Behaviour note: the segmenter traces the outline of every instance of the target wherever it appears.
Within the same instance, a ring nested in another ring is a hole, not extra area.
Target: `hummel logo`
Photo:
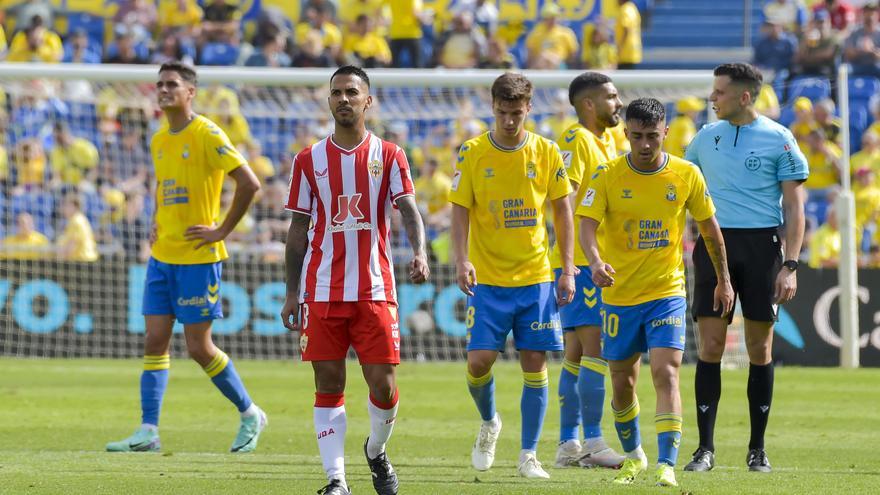
[[[767,413],[767,411],[771,408],[767,405],[762,405],[760,408],[760,409],[762,412],[763,413]]]
[[[708,405],[700,405],[699,408],[701,412],[705,413],[708,411],[709,407]]]
[[[564,139],[566,143],[568,143],[572,142],[575,138],[576,136],[574,135],[570,135],[572,136],[566,136]]]

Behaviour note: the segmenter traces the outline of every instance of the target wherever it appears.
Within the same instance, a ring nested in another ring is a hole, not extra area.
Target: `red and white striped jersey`
[[[293,160],[286,209],[311,216],[312,221],[300,284],[300,302],[377,301],[397,301],[390,242],[391,208],[400,197],[415,194],[406,155],[400,147],[368,133],[364,141],[352,150],[346,150],[336,145],[330,136],[300,152]]]

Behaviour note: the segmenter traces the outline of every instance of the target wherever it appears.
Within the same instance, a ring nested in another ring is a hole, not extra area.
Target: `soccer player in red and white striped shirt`
[[[312,362],[317,389],[313,416],[320,454],[329,482],[319,493],[330,495],[350,495],[344,476],[344,438],[347,425],[344,405],[345,361],[349,345],[355,349],[370,391],[368,405],[372,431],[364,446],[375,490],[381,495],[397,495],[398,479],[384,451],[396,418],[398,396],[394,369],[400,361],[398,312],[390,242],[391,208],[399,208],[413,252],[409,275],[414,284],[424,282],[428,276],[424,226],[416,205],[407,159],[401,148],[370,133],[365,126],[365,114],[372,104],[368,75],[359,67],[345,66],[333,73],[328,103],[336,124],[333,134],[301,151],[294,159],[286,208],[294,213],[287,239],[286,258],[287,296],[281,315],[287,329],[301,332],[300,343],[303,359]]]

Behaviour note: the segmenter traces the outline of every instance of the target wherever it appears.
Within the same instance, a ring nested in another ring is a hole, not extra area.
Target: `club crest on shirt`
[[[189,158],[190,154],[190,151],[188,143],[187,145],[184,145],[182,153],[182,158],[185,159]]]
[[[368,165],[369,172],[372,177],[377,178],[381,176],[382,172],[382,163],[378,160],[371,160]]]
[[[666,187],[666,196],[665,196],[668,201],[676,201],[677,196],[676,191],[676,187],[672,184],[668,184]]]
[[[533,162],[528,162],[526,166],[526,172],[527,178],[531,179],[535,179],[537,175],[536,168],[536,164]]]

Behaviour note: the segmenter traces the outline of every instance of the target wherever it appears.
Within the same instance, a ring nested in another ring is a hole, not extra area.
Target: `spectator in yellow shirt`
[[[295,39],[297,46],[307,45],[310,33],[319,33],[324,47],[324,51],[332,60],[336,60],[339,56],[341,52],[342,42],[342,34],[338,27],[330,21],[327,8],[321,5],[310,5],[304,11],[304,21],[299,23],[296,27],[295,32]]]
[[[473,13],[467,11],[460,11],[452,18],[451,29],[443,33],[437,40],[435,48],[435,65],[456,69],[476,68],[487,53],[487,41],[481,30],[474,25]]]
[[[764,83],[761,88],[757,99],[755,103],[755,110],[759,113],[771,119],[776,120],[780,116],[781,110],[778,98],[772,86]]]
[[[268,180],[276,175],[275,167],[270,158],[263,155],[261,143],[256,139],[252,139],[244,143],[243,150],[248,163],[255,174],[258,178],[261,184],[265,185]]]
[[[253,140],[249,125],[247,121],[240,111],[238,97],[231,98],[228,93],[222,94],[213,103],[216,105],[214,113],[208,114],[207,118],[218,125],[226,134],[233,145],[237,148],[244,144]]]
[[[56,241],[59,259],[67,261],[86,262],[92,262],[98,260],[97,246],[92,228],[87,218],[82,212],[82,204],[79,195],[74,192],[64,197],[62,201],[61,212],[66,221],[66,225],[63,232]]]
[[[34,139],[28,139],[18,143],[16,151],[14,164],[17,174],[17,184],[21,186],[30,186],[43,184],[45,179],[46,165],[46,157],[42,146],[38,140]]]
[[[343,36],[343,56],[346,62],[368,68],[390,66],[392,59],[390,48],[384,37],[380,36],[375,29],[374,22],[371,17],[365,14],[358,15],[350,32]]]
[[[615,32],[615,39],[618,49],[618,69],[632,69],[642,61],[641,17],[637,7],[631,0],[619,0],[619,8]]]
[[[93,182],[96,177],[97,167],[99,160],[99,154],[97,148],[88,140],[73,136],[65,123],[59,121],[54,124],[54,135],[55,145],[50,153],[50,161],[53,174],[53,186],[64,185],[77,185],[84,181]]]
[[[835,213],[833,208],[829,207],[827,211],[826,222],[815,231],[810,239],[809,248],[809,258],[808,265],[812,268],[833,268],[837,266],[840,254],[841,246],[841,240]]]
[[[47,237],[41,233],[35,230],[33,217],[28,213],[24,212],[17,215],[16,220],[16,233],[5,238],[0,245],[0,259],[7,259],[30,260],[45,258],[49,247],[50,243]]]
[[[448,201],[448,195],[452,182],[450,177],[439,169],[437,160],[431,156],[425,162],[420,171],[420,175],[413,185],[419,191],[418,202],[428,230],[440,231],[448,228],[451,215],[451,205]]]
[[[874,133],[869,130],[863,133],[861,140],[861,150],[850,157],[850,169],[853,173],[860,169],[867,168],[874,171],[875,178],[880,176],[880,135]]]
[[[423,66],[423,59],[421,43],[422,35],[422,0],[386,0],[390,7],[391,17],[389,29],[390,48],[392,55],[392,63],[395,68],[419,68]]]
[[[34,16],[29,27],[15,35],[12,41],[7,58],[8,62],[32,62],[55,63],[60,62],[63,56],[63,46],[59,36],[45,27],[42,18],[38,16]]]
[[[193,39],[199,35],[201,21],[204,13],[195,0],[159,0],[158,13],[158,24],[163,29],[178,32],[185,37]]]
[[[610,39],[610,34],[608,29],[604,24],[600,23],[594,26],[585,23],[584,37],[585,41],[582,51],[582,61],[585,68],[597,70],[613,70],[617,68],[617,64],[618,56],[617,49]]]
[[[681,99],[676,104],[676,110],[678,114],[669,124],[667,136],[663,145],[664,151],[678,157],[683,157],[685,149],[696,134],[696,127],[695,122],[700,112],[704,110],[706,105],[703,100],[693,96],[689,96]]]
[[[826,189],[837,184],[839,180],[839,165],[842,152],[836,144],[828,140],[821,129],[812,129],[808,135],[806,142],[807,146],[803,150],[808,163],[810,174],[804,185],[810,192]]]
[[[535,25],[527,37],[525,43],[528,54],[528,68],[535,69],[561,69],[574,62],[579,48],[575,33],[569,28],[558,23],[561,12],[558,6],[553,3],[545,3],[541,10],[541,21]]]
[[[874,223],[880,214],[880,188],[876,183],[876,176],[874,170],[867,168],[861,168],[856,170],[855,174],[855,182],[853,185],[855,208],[855,222],[857,239],[860,240],[865,228]]]
[[[813,116],[813,106],[811,101],[805,97],[799,97],[794,101],[793,108],[795,117],[789,128],[797,141],[800,148],[803,150],[806,146],[807,137],[811,131],[818,128]]]

